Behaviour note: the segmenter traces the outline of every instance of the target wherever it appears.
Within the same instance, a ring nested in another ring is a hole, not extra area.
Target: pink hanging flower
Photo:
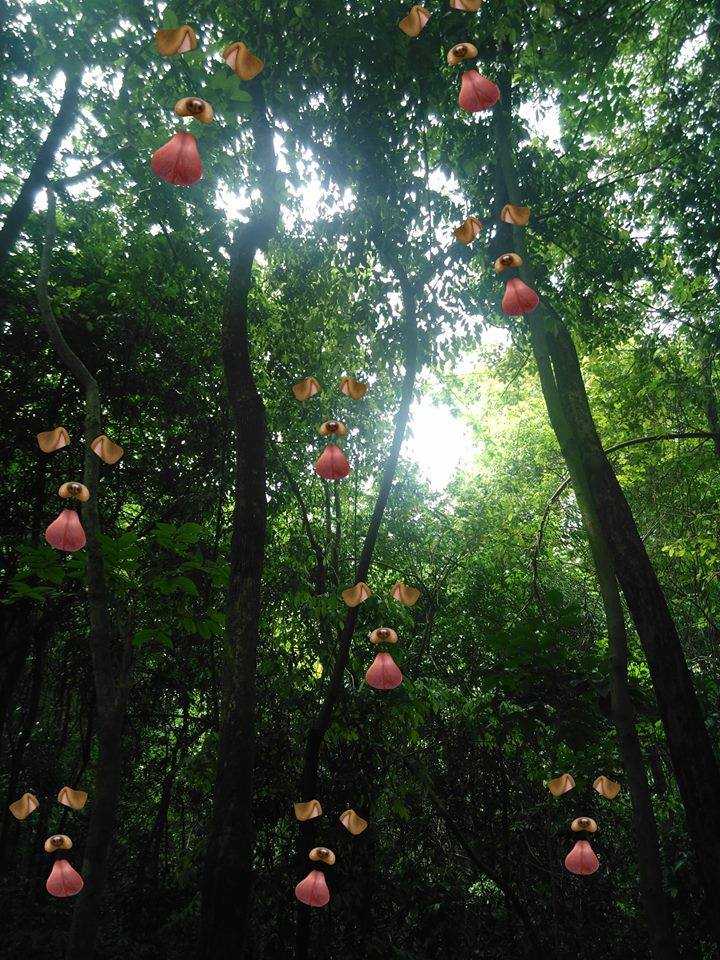
[[[489,109],[500,100],[500,91],[497,85],[482,75],[475,69],[469,69],[462,74],[460,91],[458,101],[460,107],[469,112],[476,112]]]
[[[184,186],[190,186],[202,178],[202,162],[197,146],[196,137],[185,131],[177,133],[163,146],[154,153],[151,162],[151,167],[157,176],[169,183]]]
[[[585,840],[578,840],[572,849],[565,858],[565,866],[568,871],[576,875],[580,875],[584,876],[594,874],[599,868],[599,862],[589,842]]]
[[[65,552],[74,552],[83,548],[86,543],[86,536],[78,514],[75,510],[63,509],[55,521],[48,526],[45,532],[45,539],[50,546]]]
[[[349,462],[338,446],[334,444],[328,444],[318,459],[314,468],[316,473],[325,480],[338,480],[347,477],[350,471]]]
[[[504,313],[511,316],[520,316],[531,312],[539,305],[539,297],[535,291],[518,278],[511,278],[507,283],[501,305]]]
[[[301,902],[312,907],[325,907],[329,902],[330,898],[330,894],[324,874],[318,870],[312,870],[295,888],[295,896]]]
[[[376,689],[383,690],[390,690],[400,685],[403,679],[403,675],[394,660],[390,654],[384,652],[378,653],[366,674],[365,678],[368,685]]]
[[[46,889],[52,896],[64,898],[76,895],[83,889],[84,882],[80,874],[64,859],[57,859],[53,865],[51,873],[46,882]]]

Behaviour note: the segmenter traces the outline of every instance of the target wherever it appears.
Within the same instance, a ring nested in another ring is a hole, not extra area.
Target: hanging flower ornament
[[[482,229],[482,223],[476,216],[469,216],[462,224],[453,231],[453,233],[457,241],[464,245],[469,245],[479,236]]]
[[[70,440],[68,432],[64,426],[58,426],[51,430],[43,432],[37,434],[37,440],[40,450],[45,453],[52,453],[65,447],[69,444]]]
[[[478,70],[471,68],[462,74],[460,91],[458,99],[458,103],[461,108],[469,112],[478,112],[492,108],[500,100],[500,91],[496,84],[480,74]]]
[[[189,52],[197,47],[197,37],[193,29],[188,24],[172,29],[160,29],[155,32],[155,45],[160,55],[168,57]]]
[[[180,131],[154,153],[151,160],[151,166],[154,173],[163,180],[174,185],[183,186],[190,186],[200,180],[203,172],[202,161],[198,150],[196,138],[190,133],[186,131]]]
[[[207,124],[212,122],[214,118],[214,112],[212,106],[206,101],[198,97],[185,97],[177,101],[173,109],[175,114],[180,117],[191,117],[198,120],[203,123]]]
[[[494,271],[499,274],[508,269],[517,268],[523,265],[523,260],[517,253],[506,253],[497,258],[494,263]]]
[[[539,304],[539,297],[534,290],[517,277],[508,279],[501,304],[502,309],[505,314],[511,316],[520,316],[532,312]]]
[[[476,58],[478,55],[478,49],[474,44],[467,42],[463,42],[454,45],[447,53],[447,63],[451,66],[456,66],[463,61]]]
[[[299,381],[293,385],[292,390],[295,397],[298,401],[303,402],[319,394],[322,388],[318,381],[313,377],[308,377]]]
[[[253,54],[243,42],[235,42],[226,47],[223,52],[222,57],[225,62],[241,80],[246,81],[252,80],[261,73],[264,68],[264,61]]]
[[[431,16],[430,12],[425,8],[419,5],[413,5],[405,17],[399,21],[398,25],[400,30],[404,32],[407,36],[414,38],[418,37],[423,30]]]

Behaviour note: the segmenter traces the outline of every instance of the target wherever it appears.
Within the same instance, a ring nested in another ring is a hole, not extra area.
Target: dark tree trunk
[[[244,947],[252,901],[254,832],[253,813],[253,780],[255,753],[256,665],[266,533],[266,413],[253,376],[248,328],[248,298],[252,283],[252,268],[257,251],[266,245],[277,228],[280,204],[275,186],[275,160],[272,129],[259,79],[252,87],[255,167],[263,172],[263,203],[247,225],[238,227],[233,239],[222,329],[222,354],[234,433],[234,499],[222,686],[222,701],[219,748],[212,817],[203,877],[199,955],[206,960],[240,956]]]
[[[46,138],[39,150],[27,177],[0,230],[0,270],[3,268],[16,241],[33,207],[35,195],[45,184],[60,145],[71,128],[76,116],[82,69],[79,65],[73,65],[66,73],[66,83],[59,109],[52,122]]]
[[[590,498],[579,477],[574,484],[591,550],[605,613],[610,649],[610,666],[613,718],[631,799],[639,876],[640,893],[654,960],[678,960],[679,955],[673,928],[671,906],[664,887],[662,861],[656,820],[640,741],[637,733],[627,674],[628,662],[628,644],[623,607],[611,560],[590,505]]]
[[[720,773],[674,621],[628,504],[601,443],[592,416],[574,343],[559,315],[549,319],[544,306],[539,307],[529,321],[532,344],[550,420],[572,476],[582,476],[600,532],[607,548],[648,662],[706,898],[709,923],[716,941],[720,944],[720,835],[706,827],[720,818]],[[512,155],[511,120],[511,45],[504,44],[504,66],[499,77],[502,98],[495,112],[498,164],[505,191],[498,201],[520,202]],[[510,236],[518,253],[523,254],[522,231],[514,227]],[[532,272],[524,266],[520,274],[532,284]]]

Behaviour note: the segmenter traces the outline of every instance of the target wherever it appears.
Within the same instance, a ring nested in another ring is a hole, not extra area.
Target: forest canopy
[[[140,0],[8,0],[0,9],[1,464],[6,499],[0,542],[0,887],[3,957],[84,959],[401,960],[605,957],[674,960],[720,956],[720,421],[716,365],[720,348],[720,6],[716,0],[539,0],[435,0],[426,7],[404,2]]]

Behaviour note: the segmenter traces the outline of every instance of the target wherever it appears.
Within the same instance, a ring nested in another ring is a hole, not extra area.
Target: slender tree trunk
[[[404,353],[405,371],[391,448],[383,469],[377,498],[355,573],[355,582],[365,581],[369,571],[381,523],[390,494],[408,421],[418,366],[418,346],[415,291],[413,285],[398,263],[394,267],[400,278],[405,318]],[[339,637],[337,653],[330,678],[321,707],[308,735],[299,787],[301,800],[309,800],[316,797],[318,786],[318,774],[321,748],[343,688],[343,677],[348,661],[351,644],[359,611],[357,607],[348,609]],[[298,904],[295,959],[307,960],[310,947],[310,907]],[[312,819],[299,824],[297,859],[301,869],[307,859],[307,854],[314,844],[317,828],[316,820]]]
[[[126,699],[126,679],[130,646],[128,640],[117,647],[110,624],[109,602],[100,537],[100,526],[98,506],[100,470],[100,460],[90,449],[90,442],[102,433],[102,411],[98,384],[85,365],[67,343],[54,315],[48,293],[51,258],[56,232],[56,200],[54,192],[48,188],[47,231],[43,247],[38,284],[38,305],[47,333],[58,357],[82,387],[85,396],[84,451],[83,482],[90,492],[90,498],[83,506],[82,517],[87,540],[86,578],[90,649],[96,693],[98,719],[97,728],[98,762],[82,871],[86,885],[76,902],[68,944],[68,956],[74,960],[92,960],[99,925],[101,904],[106,880],[108,855],[114,832],[119,798],[121,771],[121,738]]]
[[[529,322],[533,350],[550,419],[571,475],[583,479],[615,572],[646,655],[707,902],[708,920],[716,941],[720,944],[720,834],[706,828],[720,818],[720,773],[674,621],[626,499],[600,441],[591,412],[575,347],[567,328],[558,316],[549,317],[542,304],[533,314]],[[511,129],[512,88],[511,83],[512,48],[509,43],[503,43],[503,65],[498,79],[502,98],[494,113],[499,171],[503,189],[497,203],[521,202],[514,168]],[[524,254],[522,230],[502,225],[499,234],[501,241],[513,241],[517,253]],[[533,283],[532,271],[526,265],[519,270],[522,277]]]
[[[2,270],[17,239],[32,209],[36,194],[44,186],[58,150],[64,138],[69,132],[76,117],[82,72],[80,65],[73,65],[67,69],[65,88],[59,109],[52,122],[46,138],[39,150],[27,177],[0,230],[0,270]]]
[[[207,960],[240,956],[245,944],[252,898],[254,833],[253,810],[253,780],[255,753],[256,667],[266,532],[266,413],[253,376],[248,326],[248,298],[252,284],[252,268],[256,253],[266,245],[277,228],[279,210],[272,126],[268,118],[260,80],[251,85],[255,167],[263,172],[262,205],[247,225],[238,227],[233,239],[222,329],[222,354],[234,432],[234,454],[235,492],[229,560],[230,572],[227,601],[219,749],[212,818],[203,876],[199,956]]]

